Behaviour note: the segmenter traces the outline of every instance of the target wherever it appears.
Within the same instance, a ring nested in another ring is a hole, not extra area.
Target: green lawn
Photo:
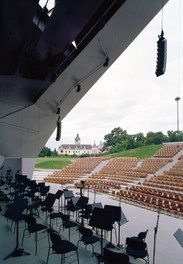
[[[150,146],[145,146],[134,149],[129,150],[117,153],[111,154],[111,158],[118,157],[136,157],[142,159],[152,157],[154,153],[162,147],[162,145],[148,145]]]
[[[61,169],[71,163],[72,160],[74,160],[74,158],[66,157],[44,157],[42,158],[37,158],[36,161],[35,168],[53,169]]]
[[[43,158],[37,158],[35,166],[35,168],[50,169],[61,169],[68,165],[69,164],[74,160],[78,158],[68,157],[45,157]],[[112,158],[117,157],[136,157],[142,159],[152,157],[154,153],[162,147],[162,145],[151,145],[149,146],[141,147],[134,149],[129,150],[121,152],[108,155],[108,156]]]

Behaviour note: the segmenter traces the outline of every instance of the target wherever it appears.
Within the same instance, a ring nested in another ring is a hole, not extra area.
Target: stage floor
[[[155,212],[131,205],[122,202],[120,205],[124,214],[128,221],[124,224],[120,226],[120,246],[124,245],[127,237],[136,236],[140,232],[148,229],[146,240],[148,247],[150,262],[150,264],[174,264],[172,263],[182,264],[183,256],[183,249],[173,235],[180,227],[183,231],[183,220],[166,215],[160,214],[158,224],[156,239],[155,256],[154,263],[153,263],[154,241],[154,229],[157,225],[158,216],[157,212]],[[41,264],[46,263],[48,248],[48,243],[47,232],[40,233],[38,237],[38,253],[35,257],[35,246],[34,235],[28,236],[25,237],[23,247],[25,251],[30,253],[30,255],[12,257],[12,256],[5,260],[2,260],[14,250],[16,243],[16,235],[13,226],[11,229],[11,221],[6,219],[1,211],[0,220],[0,263],[9,264],[13,263],[18,264]],[[86,191],[83,196],[89,196],[89,203],[97,202],[101,202],[103,206],[108,205],[119,206],[119,202],[111,198],[105,194],[96,194]],[[79,249],[80,264],[85,264],[87,263],[94,264],[98,263],[98,259],[96,256],[92,256],[91,245],[86,248],[80,244]],[[73,243],[77,243],[79,236],[77,229],[71,231],[71,240]],[[60,263],[60,255],[51,255],[49,259],[49,263]],[[61,185],[50,184],[50,192],[55,193]],[[20,233],[19,239],[20,243],[22,238],[22,233],[25,227],[24,221],[19,226]],[[119,244],[119,240],[116,241],[115,232],[112,232],[112,243],[115,245]],[[41,212],[38,222],[45,223],[45,215]],[[61,234],[63,238],[68,239],[68,230],[62,230]],[[130,259],[131,264],[141,264],[145,261]],[[100,243],[98,243],[94,250],[99,253],[101,252]],[[53,228],[59,230],[59,222],[54,222]],[[76,197],[78,194],[78,189],[71,189]],[[117,235],[119,236],[119,226],[116,224]],[[107,241],[104,241],[104,246],[110,239],[110,237],[106,237]],[[64,203],[64,197],[62,197],[61,203]],[[55,204],[55,211],[59,207]],[[4,205],[1,203],[2,209]]]

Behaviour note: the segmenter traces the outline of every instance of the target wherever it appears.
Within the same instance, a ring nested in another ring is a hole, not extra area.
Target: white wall
[[[27,175],[28,178],[32,179],[34,170],[35,164],[36,159],[34,158],[22,158],[22,173],[23,175]]]

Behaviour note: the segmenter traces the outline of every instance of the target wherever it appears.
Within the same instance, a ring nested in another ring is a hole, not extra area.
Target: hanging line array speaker
[[[59,141],[61,137],[61,126],[60,115],[57,121],[57,126],[56,137],[56,141]]]
[[[157,42],[157,60],[156,69],[155,73],[157,77],[162,75],[164,74],[166,69],[167,53],[167,41],[165,37],[164,38],[164,33],[162,29],[161,33],[162,34],[158,36],[159,38],[159,40]]]

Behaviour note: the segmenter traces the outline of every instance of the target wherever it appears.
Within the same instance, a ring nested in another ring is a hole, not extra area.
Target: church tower
[[[75,145],[80,145],[81,138],[80,140],[80,138],[78,133],[75,139]]]

